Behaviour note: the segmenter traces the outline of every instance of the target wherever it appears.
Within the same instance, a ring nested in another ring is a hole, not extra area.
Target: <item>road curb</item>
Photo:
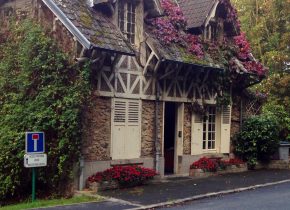
[[[288,180],[276,181],[278,182],[272,182],[264,184],[260,184],[247,187],[240,188],[229,190],[222,191],[209,193],[185,198],[167,202],[164,202],[156,204],[139,207],[131,209],[129,210],[141,210],[158,208],[166,206],[172,206],[183,203],[201,199],[223,195],[229,194],[246,191],[254,189],[266,187],[276,185],[290,182],[290,179],[286,179]]]

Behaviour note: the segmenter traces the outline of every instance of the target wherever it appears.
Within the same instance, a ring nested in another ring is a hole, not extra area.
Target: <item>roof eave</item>
[[[45,5],[54,13],[65,26],[76,38],[85,48],[90,49],[92,46],[91,42],[86,38],[66,16],[56,4],[51,0],[42,0]]]
[[[133,49],[132,52],[127,52],[110,49],[107,49],[99,47],[99,46],[94,45],[91,47],[98,49],[102,50],[102,51],[115,53],[123,55],[132,56],[136,56],[136,55]]]
[[[213,69],[221,71],[223,71],[226,69],[215,66],[205,65],[199,64],[188,62],[184,62],[171,59],[162,58],[162,61],[165,62],[167,61],[181,64],[190,65],[206,69]]]

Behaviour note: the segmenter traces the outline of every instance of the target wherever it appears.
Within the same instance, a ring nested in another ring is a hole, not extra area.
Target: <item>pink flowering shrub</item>
[[[202,169],[203,171],[210,172],[215,172],[219,169],[223,170],[227,169],[228,166],[234,165],[239,166],[240,164],[244,164],[245,163],[241,160],[236,158],[227,160],[213,159],[203,157],[196,161],[190,166],[190,169]]]
[[[213,172],[217,171],[218,167],[218,166],[217,162],[214,161],[208,158],[204,157],[202,158],[201,158],[197,161],[196,161],[189,167],[192,169],[202,169],[204,171]]]
[[[100,183],[106,181],[117,181],[120,185],[125,186],[129,186],[141,184],[145,181],[151,179],[152,179],[158,174],[152,169],[146,168],[139,166],[136,165],[132,166],[115,166],[102,172],[99,172],[93,175],[88,178],[88,182],[98,182]]]

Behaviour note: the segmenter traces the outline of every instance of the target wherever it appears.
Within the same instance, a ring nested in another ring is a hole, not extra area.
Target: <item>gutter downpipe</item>
[[[157,173],[162,174],[160,170],[160,155],[162,155],[161,148],[161,144],[159,140],[158,139],[158,121],[159,111],[160,93],[160,88],[158,82],[158,76],[157,72],[162,63],[164,63],[166,60],[163,58],[161,58],[156,65],[154,69],[155,75],[156,80],[155,81],[156,92],[155,109],[155,169]]]
[[[84,161],[84,157],[82,156],[81,155],[79,162],[80,171],[79,178],[79,189],[80,191],[84,189],[84,165],[85,165]]]
[[[156,92],[155,109],[155,150],[156,148],[155,155],[155,168],[156,172],[160,173],[160,153],[161,155],[160,148],[160,143],[158,139],[158,126],[159,106],[160,95],[160,91],[158,83],[158,79],[156,75],[155,87],[156,85]]]

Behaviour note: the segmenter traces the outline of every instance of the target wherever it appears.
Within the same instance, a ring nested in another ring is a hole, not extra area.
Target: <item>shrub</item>
[[[278,123],[279,127],[279,136],[282,140],[286,140],[290,141],[290,113],[285,106],[279,104],[278,105],[276,101],[270,101],[272,102],[268,102],[263,108],[263,113],[270,116],[275,119]]]
[[[190,168],[193,169],[201,169],[204,171],[212,172],[216,172],[218,169],[222,170],[226,170],[228,166],[235,165],[237,166],[244,163],[242,160],[236,158],[234,159],[225,160],[217,159],[211,159],[204,157],[193,163]]]
[[[234,142],[235,146],[235,153],[240,157],[247,162],[250,167],[256,165],[258,160],[262,162],[266,162],[270,160],[271,155],[277,150],[279,143],[279,127],[275,119],[265,115],[253,117],[245,121],[241,132],[237,134],[236,138]]]
[[[152,179],[158,174],[152,169],[142,167],[135,165],[133,166],[115,166],[102,172],[99,172],[94,175],[90,176],[88,179],[89,182],[98,182],[100,183],[106,181],[116,181],[122,186],[135,186],[144,183],[144,181]]]
[[[218,162],[217,160],[218,166],[221,170],[226,170],[229,165],[230,165],[229,161],[223,160],[219,160]]]
[[[197,161],[192,164],[190,168],[193,169],[202,169],[204,171],[213,172],[217,171],[218,167],[218,166],[217,162],[214,161],[208,158],[204,157],[202,158],[201,158]]]

